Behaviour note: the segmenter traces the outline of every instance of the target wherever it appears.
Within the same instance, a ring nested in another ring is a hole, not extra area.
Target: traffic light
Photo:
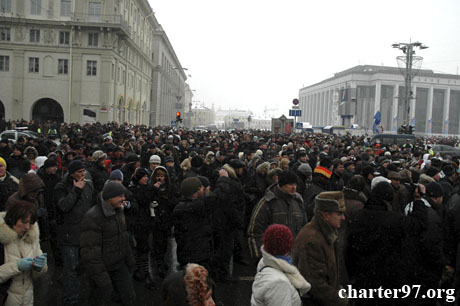
[[[181,116],[181,112],[176,112],[176,121],[177,123],[181,123],[182,121]]]

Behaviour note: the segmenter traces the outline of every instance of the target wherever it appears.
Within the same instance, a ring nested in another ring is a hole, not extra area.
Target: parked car
[[[15,143],[19,137],[23,137],[27,139],[30,138],[39,139],[39,134],[35,132],[28,130],[7,130],[1,133],[0,134],[0,139],[7,138],[10,142]]]
[[[448,155],[453,156],[455,155],[460,156],[460,148],[447,145],[433,145],[431,149],[432,149],[435,154],[439,152],[441,156],[444,157]]]
[[[399,146],[403,146],[406,142],[408,138],[412,144],[415,145],[416,141],[416,139],[415,135],[411,134],[377,134],[371,137],[371,145],[374,145],[375,143],[379,143],[383,145],[391,145],[396,144]]]

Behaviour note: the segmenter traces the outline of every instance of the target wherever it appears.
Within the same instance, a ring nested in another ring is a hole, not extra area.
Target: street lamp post
[[[406,65],[404,73],[405,85],[405,94],[404,98],[405,108],[404,108],[407,113],[405,114],[404,123],[409,130],[410,122],[410,101],[413,97],[412,96],[411,86],[413,74],[413,64],[415,60],[420,62],[424,58],[415,56],[415,48],[419,48],[421,50],[428,48],[427,46],[420,42],[412,42],[408,43],[393,43],[391,47],[400,49],[406,55],[398,58],[405,62]]]

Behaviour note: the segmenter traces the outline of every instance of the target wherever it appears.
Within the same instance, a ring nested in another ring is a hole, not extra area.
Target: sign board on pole
[[[303,129],[303,123],[301,122],[297,122],[296,125],[296,129]]]
[[[297,109],[290,109],[289,112],[289,116],[300,117],[301,115],[301,110]]]
[[[171,121],[171,127],[176,127],[177,126],[177,122],[175,121]]]

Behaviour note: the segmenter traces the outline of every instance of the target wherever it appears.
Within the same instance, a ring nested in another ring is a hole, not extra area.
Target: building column
[[[392,117],[391,115],[392,121],[392,130],[393,132],[397,132],[398,126],[398,100],[399,84],[397,83],[393,85],[393,90],[392,109]]]
[[[449,134],[449,117],[450,99],[450,88],[449,86],[446,90],[445,98],[444,102],[443,115],[443,133],[445,134]]]
[[[29,114],[26,116],[24,116],[26,110],[23,110],[24,100],[24,73],[25,69],[28,69],[25,63],[28,63],[28,59],[25,56],[25,52],[21,50],[14,50],[13,53],[13,70],[14,82],[12,99],[11,103],[12,107],[9,111],[9,118],[14,119],[18,119],[25,118],[32,119],[32,110],[29,110]],[[7,118],[7,113],[5,113],[5,118]],[[7,111],[7,107],[5,107],[5,112]],[[32,103],[36,101],[31,101]]]
[[[432,133],[432,115],[433,103],[434,87],[432,86],[431,85],[428,92],[427,103],[427,117],[426,119],[428,123],[427,126],[427,133]]]
[[[381,99],[381,83],[380,81],[376,81],[375,86],[375,93],[374,110],[374,114],[371,114],[372,119],[373,118],[376,112],[379,111],[380,111]]]

